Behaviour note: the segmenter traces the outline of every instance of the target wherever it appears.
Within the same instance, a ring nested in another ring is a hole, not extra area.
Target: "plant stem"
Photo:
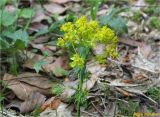
[[[82,88],[83,84],[85,75],[86,65],[84,65],[84,66],[81,70],[80,68],[80,72],[79,76],[80,80],[79,84],[78,89],[79,92],[83,92],[83,86]],[[80,100],[78,100],[77,109],[77,116],[80,117],[80,111],[81,101],[81,97],[77,98]],[[81,96],[81,95],[80,94],[80,96]]]

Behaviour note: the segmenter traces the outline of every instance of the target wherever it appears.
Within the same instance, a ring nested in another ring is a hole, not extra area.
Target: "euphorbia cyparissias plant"
[[[88,21],[86,17],[84,16],[83,16],[74,22],[68,22],[62,25],[61,30],[63,33],[64,31],[64,36],[62,39],[61,36],[58,40],[58,46],[70,49],[71,47],[73,51],[71,51],[71,59],[72,61],[70,65],[74,68],[75,67],[83,68],[83,67],[85,64],[86,59],[85,56],[81,55],[84,54],[79,52],[79,48],[83,48],[87,50],[92,48],[96,46],[97,43],[105,44],[104,52],[102,55],[98,55],[97,58],[100,63],[102,63],[106,62],[106,58],[109,57],[117,58],[118,54],[116,50],[116,47],[118,40],[117,36],[115,36],[114,31],[110,29],[110,28],[106,26],[100,27],[98,23],[98,21]]]
[[[86,64],[87,58],[91,49],[96,46],[97,43],[105,44],[104,52],[102,55],[98,55],[97,58],[100,63],[102,63],[106,62],[106,58],[108,57],[112,57],[114,58],[118,56],[118,54],[116,50],[116,47],[118,40],[117,36],[115,36],[114,31],[110,29],[110,28],[106,26],[100,27],[100,24],[99,26],[98,21],[88,21],[86,17],[84,16],[81,17],[74,22],[68,22],[62,25],[61,30],[64,34],[63,39],[62,37],[58,38],[58,46],[68,49],[70,54],[71,64],[70,62],[71,67],[75,70],[79,79],[79,83],[78,87],[76,91],[77,92],[75,97],[76,97],[75,101],[77,105],[78,116],[80,116],[80,106],[84,104],[85,96],[87,93],[86,94],[86,89],[82,88],[82,85],[87,75],[86,74]]]

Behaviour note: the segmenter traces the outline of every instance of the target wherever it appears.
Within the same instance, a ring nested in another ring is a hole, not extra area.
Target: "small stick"
[[[92,101],[91,103],[93,106],[98,112],[102,117],[104,117],[104,114],[99,110],[97,108]]]
[[[87,114],[91,116],[97,117],[97,116],[86,111],[80,111]]]

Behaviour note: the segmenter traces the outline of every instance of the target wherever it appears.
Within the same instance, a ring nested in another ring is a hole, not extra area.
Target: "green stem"
[[[80,72],[79,76],[80,80],[78,88],[78,91],[83,92],[83,85],[85,74],[86,66],[84,64],[84,66],[81,70],[80,68]],[[80,111],[81,101],[81,97],[77,98],[80,100],[78,100],[77,109],[77,116],[80,117]]]

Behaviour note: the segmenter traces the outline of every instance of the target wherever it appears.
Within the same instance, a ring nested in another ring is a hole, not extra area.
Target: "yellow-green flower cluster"
[[[117,57],[116,45],[118,41],[118,39],[115,35],[113,30],[106,26],[100,27],[98,23],[98,21],[88,21],[86,17],[84,16],[83,16],[71,24],[71,22],[66,23],[61,27],[61,31],[64,32],[64,37],[58,39],[58,46],[63,47],[69,48],[69,46],[74,46],[75,50],[75,52],[77,48],[81,46],[85,47],[90,48],[94,47],[97,43],[101,43],[106,45],[105,51],[103,57],[100,58],[102,58],[110,56],[113,57]],[[81,64],[84,64],[84,59],[82,58],[77,54],[75,54],[71,59],[73,61],[71,64],[72,67],[79,66],[81,66]]]
[[[70,59],[73,61],[70,65],[72,66],[70,67],[74,67],[72,68],[77,67],[82,68],[84,65],[84,59],[82,57],[81,58],[79,54],[74,54],[72,58]]]

